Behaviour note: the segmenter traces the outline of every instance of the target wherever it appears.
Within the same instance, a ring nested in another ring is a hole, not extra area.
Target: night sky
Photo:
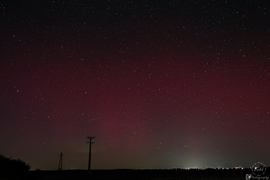
[[[177,0],[135,1],[100,0],[78,1],[47,1],[0,1],[0,8],[0,138],[0,154],[7,157],[18,158],[30,164],[32,169],[53,170],[58,168],[59,154],[63,152],[63,169],[87,169],[89,146],[87,136],[95,136],[92,152],[92,169],[102,169],[133,168],[137,169],[150,168],[228,167],[242,166],[249,167],[258,161],[270,165],[270,97],[270,6],[268,1],[250,0],[231,1],[227,0]]]

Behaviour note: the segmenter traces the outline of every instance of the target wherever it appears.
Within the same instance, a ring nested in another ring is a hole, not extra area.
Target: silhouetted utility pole
[[[60,172],[62,169],[62,156],[63,156],[61,151],[59,162],[58,169]]]
[[[95,142],[92,142],[92,139],[96,138],[92,136],[90,138],[89,136],[87,137],[90,141],[86,143],[89,143],[89,155],[88,168],[89,173],[90,173],[91,165],[91,144]]]

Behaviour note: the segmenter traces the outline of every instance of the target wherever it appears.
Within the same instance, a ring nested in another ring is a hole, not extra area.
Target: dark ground
[[[242,180],[246,179],[246,174],[251,174],[250,169],[246,169],[242,170],[238,169],[228,169],[220,170],[216,169],[196,170],[198,169],[186,170],[175,169],[167,170],[127,170],[92,170],[89,176],[88,171],[82,170],[53,171],[32,171],[29,173],[30,179],[35,180],[66,180],[64,179],[73,180],[78,180],[76,179],[83,180],[87,179],[100,180],[120,180],[124,179],[133,180],[166,180],[204,180],[208,179],[212,180],[216,179],[227,180]]]

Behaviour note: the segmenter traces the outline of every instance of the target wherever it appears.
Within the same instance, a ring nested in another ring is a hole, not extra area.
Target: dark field
[[[227,180],[242,180],[246,179],[246,174],[251,174],[250,169],[246,169],[242,170],[238,169],[233,169],[219,170],[215,169],[199,170],[195,169],[189,170],[181,170],[177,169],[167,170],[127,170],[92,170],[90,176],[88,172],[89,171],[81,170],[53,171],[31,171],[29,177],[33,180],[66,180],[64,179],[73,180],[78,180],[82,179],[83,180],[87,179],[100,180],[122,180],[126,179],[131,180],[138,180],[136,179],[145,180],[163,180],[161,179],[168,180],[201,180],[208,179],[212,180],[216,179]]]

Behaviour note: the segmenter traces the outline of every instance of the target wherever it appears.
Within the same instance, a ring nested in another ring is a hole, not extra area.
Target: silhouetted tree
[[[30,165],[25,163],[25,162],[19,159],[15,159],[7,158],[4,156],[0,154],[0,178],[13,177],[18,177],[26,175],[30,168]]]

